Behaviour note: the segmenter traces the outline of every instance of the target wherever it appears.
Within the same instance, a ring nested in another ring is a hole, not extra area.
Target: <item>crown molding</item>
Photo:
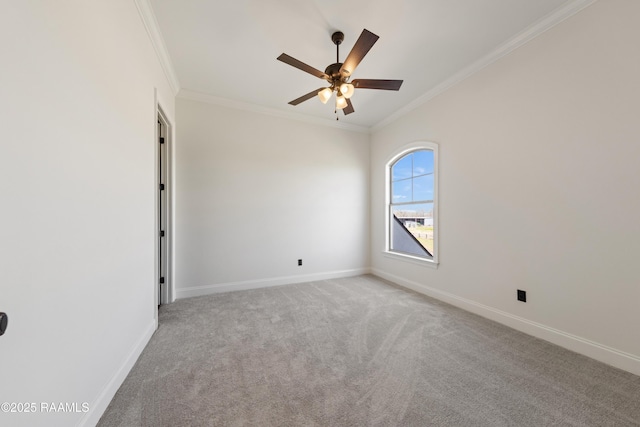
[[[161,66],[175,96],[180,92],[180,84],[165,42],[160,30],[155,14],[149,0],[133,0],[136,6],[150,40],[153,46]]]
[[[496,48],[488,54],[455,74],[430,90],[377,124],[371,127],[371,133],[381,129],[426,103],[437,96],[518,48],[524,45],[553,27],[587,7],[598,0],[573,0],[541,19]]]
[[[330,119],[325,119],[298,113],[289,112],[240,101],[228,99],[186,89],[181,89],[176,97],[178,98],[197,101],[213,105],[266,115],[319,125],[341,129],[356,132],[370,134],[370,128]]]

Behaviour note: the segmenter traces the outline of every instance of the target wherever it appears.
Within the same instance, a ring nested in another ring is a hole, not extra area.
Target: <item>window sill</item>
[[[400,253],[387,251],[383,251],[383,256],[392,259],[410,263],[417,265],[434,269],[438,269],[439,262],[409,255]]]

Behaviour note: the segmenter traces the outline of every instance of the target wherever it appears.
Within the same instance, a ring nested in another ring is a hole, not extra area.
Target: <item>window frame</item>
[[[391,155],[389,160],[385,165],[385,204],[384,208],[385,212],[384,218],[385,236],[385,246],[383,249],[383,253],[386,257],[433,268],[437,268],[439,264],[439,195],[438,187],[439,179],[439,161],[438,144],[427,141],[419,141],[405,145]],[[393,165],[403,157],[413,152],[422,150],[429,150],[433,152],[433,178],[434,182],[433,191],[433,219],[434,247],[431,259],[396,251],[391,250],[391,209],[392,175],[391,170]]]

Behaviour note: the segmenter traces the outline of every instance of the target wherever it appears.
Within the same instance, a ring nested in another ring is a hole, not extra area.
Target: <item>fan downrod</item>
[[[344,33],[340,31],[337,31],[332,34],[331,38],[333,42],[336,46],[336,63],[329,65],[325,70],[325,74],[331,77],[330,82],[334,84],[341,79],[340,71],[342,64],[339,60],[339,45],[343,42],[344,38]]]

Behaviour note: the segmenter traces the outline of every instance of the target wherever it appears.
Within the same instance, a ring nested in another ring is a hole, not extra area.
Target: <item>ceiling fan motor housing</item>
[[[342,80],[342,76],[340,72],[340,70],[343,64],[341,63],[334,63],[330,65],[325,69],[325,74],[326,74],[332,79],[329,81],[338,82]]]

